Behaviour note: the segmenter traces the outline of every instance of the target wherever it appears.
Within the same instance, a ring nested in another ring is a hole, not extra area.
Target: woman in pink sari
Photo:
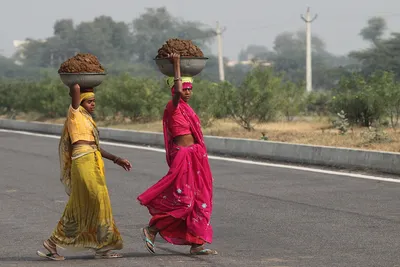
[[[191,245],[190,253],[197,255],[216,255],[217,251],[204,248],[204,244],[212,242],[213,231],[210,221],[212,211],[213,179],[208,160],[207,150],[204,141],[199,118],[193,110],[187,103],[191,96],[192,90],[192,78],[181,78],[180,71],[180,56],[173,53],[170,57],[174,65],[175,77],[169,79],[169,84],[172,88],[172,100],[167,104],[163,118],[163,128],[167,162],[170,168],[165,176],[138,197],[139,202],[148,208],[149,212],[152,216],[148,226],[141,230],[146,247],[151,253],[155,253],[155,238],[158,232],[167,242],[177,245]]]

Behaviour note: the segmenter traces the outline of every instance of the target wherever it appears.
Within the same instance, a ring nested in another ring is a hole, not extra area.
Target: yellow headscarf
[[[173,85],[174,87],[174,77],[168,77],[166,80],[166,84],[171,88]],[[191,77],[182,77],[182,83],[193,83],[193,78]]]
[[[96,95],[92,92],[84,92],[80,94],[80,103],[82,103],[82,101],[89,99],[94,97]]]

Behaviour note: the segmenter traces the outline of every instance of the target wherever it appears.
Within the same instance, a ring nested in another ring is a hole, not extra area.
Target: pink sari
[[[184,245],[212,243],[213,230],[210,221],[212,210],[212,201],[213,193],[212,189],[213,179],[208,160],[207,152],[200,124],[200,120],[191,107],[181,99],[179,105],[175,108],[179,109],[184,118],[189,123],[192,134],[196,140],[196,144],[188,147],[182,147],[175,144],[171,134],[168,129],[171,108],[173,108],[171,100],[164,111],[163,124],[164,137],[167,162],[170,168],[167,174],[155,184],[148,189],[138,197],[139,202],[148,208],[149,212],[153,217],[150,221],[149,225],[154,226],[158,229],[160,234],[167,242],[178,245]]]

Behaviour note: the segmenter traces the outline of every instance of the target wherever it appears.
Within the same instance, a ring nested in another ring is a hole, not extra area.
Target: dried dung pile
[[[168,54],[175,53],[180,54],[181,57],[204,57],[204,55],[200,48],[194,44],[193,44],[191,40],[171,39],[170,39],[166,41],[166,43],[158,50],[158,54],[156,58],[160,59],[161,58],[167,58]]]
[[[95,56],[91,54],[86,54],[80,53],[75,56],[69,59],[62,63],[58,71],[58,73],[101,73],[105,72],[104,68],[102,66],[96,56]]]

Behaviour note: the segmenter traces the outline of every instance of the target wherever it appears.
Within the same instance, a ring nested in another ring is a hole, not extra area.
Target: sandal
[[[95,257],[97,259],[109,259],[116,258],[120,258],[124,257],[120,254],[115,252],[108,251],[104,251],[106,252],[100,252],[102,253],[96,252]]]
[[[61,256],[57,253],[50,253],[46,254],[40,251],[37,251],[36,254],[41,257],[56,261],[61,261],[65,260],[65,257]]]
[[[195,250],[192,248],[191,247],[190,254],[193,255],[216,255],[219,253],[215,250],[209,249],[207,247],[207,249]]]
[[[148,238],[149,234],[149,232],[148,227],[141,229],[142,238],[145,243],[145,246],[148,251],[153,254],[155,254],[155,246],[153,242]]]
[[[36,253],[38,256],[52,260],[59,261],[65,260],[65,257],[62,256],[57,253],[56,247],[55,245],[53,246],[50,244],[48,240],[45,240],[43,244],[44,248],[48,250],[50,253],[47,254],[40,251],[37,251]]]

